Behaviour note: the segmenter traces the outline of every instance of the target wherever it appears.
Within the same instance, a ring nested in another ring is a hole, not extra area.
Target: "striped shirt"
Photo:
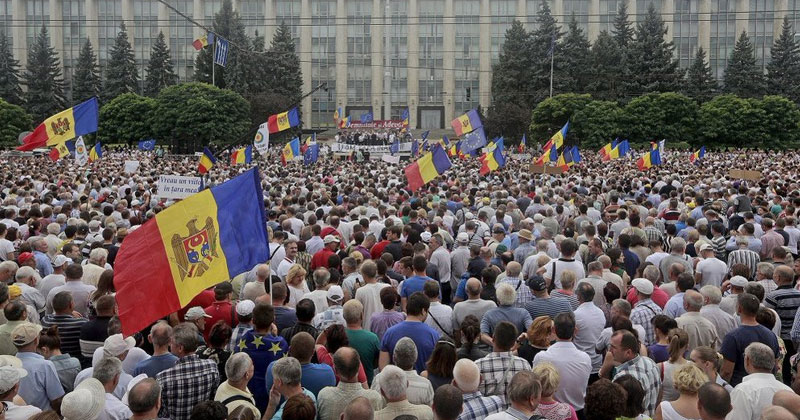
[[[785,339],[790,339],[791,330],[795,319],[795,316],[800,306],[800,292],[789,285],[778,286],[776,290],[766,296],[764,300],[764,306],[775,310],[780,318],[781,324],[781,338]]]
[[[480,391],[463,394],[463,411],[456,420],[477,420],[482,419],[492,414],[502,411],[506,406],[504,396],[491,396],[483,397]]]
[[[58,335],[61,342],[61,351],[68,354],[73,357],[81,359],[80,339],[81,327],[88,321],[83,318],[76,318],[71,315],[65,314],[61,315],[55,314],[45,315],[41,322],[45,329],[53,325],[58,326]]]
[[[724,236],[719,236],[711,238],[711,243],[713,247],[715,253],[715,257],[725,261],[726,250],[726,246],[727,242]]]
[[[532,301],[525,305],[525,309],[529,312],[531,319],[536,319],[537,317],[546,315],[553,318],[558,314],[564,312],[568,312],[572,313],[573,311],[568,300],[561,297],[551,296],[547,298],[534,297]]]
[[[526,303],[530,302],[534,298],[529,287],[523,282],[521,278],[513,277],[506,277],[501,280],[498,280],[495,285],[495,288],[498,288],[501,284],[508,283],[515,289],[517,296],[515,301],[514,306],[520,308],[524,307]]]
[[[750,268],[750,278],[754,278],[757,270],[757,266],[761,261],[759,254],[757,252],[746,249],[738,249],[730,252],[728,256],[727,265],[729,272],[734,264],[743,264]]]

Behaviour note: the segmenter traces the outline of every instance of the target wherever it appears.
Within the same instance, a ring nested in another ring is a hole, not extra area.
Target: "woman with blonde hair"
[[[690,360],[698,366],[708,377],[710,382],[713,382],[724,387],[729,392],[733,392],[733,387],[720,376],[718,372],[721,366],[721,356],[717,351],[707,346],[699,346],[692,350],[690,354]]]
[[[310,293],[310,290],[305,279],[307,273],[305,269],[298,264],[293,264],[290,268],[286,276],[286,282],[288,290],[289,299],[287,305],[288,307],[295,308],[297,303],[304,298],[306,294]]]
[[[554,331],[554,324],[552,318],[546,315],[537,317],[532,323],[527,332],[521,336],[519,341],[520,345],[516,351],[516,354],[531,363],[537,353],[547,350],[555,338]]]
[[[537,407],[534,413],[548,420],[577,420],[578,418],[575,410],[571,405],[557,401],[552,397],[558,388],[560,381],[560,374],[553,364],[545,362],[537,364],[533,367],[532,372],[537,378],[541,385],[541,396]]]
[[[681,367],[689,363],[684,357],[688,348],[689,340],[688,334],[683,330],[679,328],[674,328],[668,332],[668,346],[669,360],[657,364],[661,376],[662,382],[663,401],[675,401],[679,396],[679,391],[674,387],[673,380],[673,373]]]
[[[679,397],[673,401],[662,401],[656,409],[653,420],[679,420],[700,419],[700,414],[698,410],[698,398],[697,394],[700,387],[709,381],[708,376],[698,367],[692,363],[686,363],[672,373],[672,382],[675,388],[679,393]]]

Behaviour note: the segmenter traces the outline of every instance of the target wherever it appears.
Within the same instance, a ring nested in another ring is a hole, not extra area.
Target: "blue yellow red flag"
[[[410,190],[415,191],[438,176],[444,173],[452,164],[445,151],[440,144],[434,144],[431,151],[422,156],[421,158],[409,165],[404,170]]]
[[[100,142],[96,142],[94,146],[90,150],[88,158],[89,162],[93,162],[97,160],[102,157],[102,147]]]
[[[205,147],[202,155],[199,162],[198,171],[201,175],[207,173],[216,162],[217,161],[212,152],[206,147]]]
[[[52,146],[74,139],[80,136],[96,132],[98,125],[98,98],[94,97],[73,107],[58,113],[46,119],[23,139],[23,144],[16,149],[26,151],[41,147]]]
[[[473,109],[451,121],[451,124],[457,136],[461,136],[482,127],[482,123],[477,110]]]
[[[702,146],[700,149],[693,153],[690,157],[690,162],[694,163],[704,158],[705,152],[705,146]]]
[[[298,109],[295,107],[285,112],[269,116],[267,123],[270,134],[286,130],[292,127],[298,126],[300,123]]]
[[[284,146],[281,157],[283,166],[287,166],[290,161],[294,160],[295,157],[301,155],[300,148],[300,142],[299,138],[295,138]]]
[[[482,165],[480,169],[480,174],[485,175],[492,171],[496,170],[505,166],[506,162],[504,151],[504,139],[500,137],[486,147],[486,152],[481,158]]]

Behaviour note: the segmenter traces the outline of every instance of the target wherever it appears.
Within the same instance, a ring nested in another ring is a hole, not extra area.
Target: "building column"
[[[707,58],[710,62],[710,43],[711,21],[710,23],[711,15],[710,13],[711,9],[711,0],[699,0],[698,3],[698,47],[703,48],[707,55]]]
[[[55,50],[62,65],[64,64],[63,45],[63,5],[61,0],[49,0],[49,9],[50,21],[48,30],[50,33],[50,44]]]
[[[674,37],[674,23],[675,19],[674,14],[674,1],[663,1],[662,6],[661,15],[667,27],[667,31],[665,35],[665,42],[672,42]]]
[[[774,13],[774,20],[773,39],[776,40],[780,38],[784,16],[786,16],[786,11],[789,9],[788,0],[775,0]],[[796,31],[797,31],[797,28],[792,28]]]
[[[484,111],[490,106],[491,92],[491,37],[489,29],[491,27],[490,4],[490,0],[481,0],[480,7],[479,25],[483,34],[479,39],[479,102]]]
[[[636,23],[636,14],[638,13],[636,0],[622,0],[627,2],[627,12],[629,17],[628,20],[632,22],[635,29]]]
[[[266,49],[268,49],[275,32],[278,24],[275,12],[274,0],[265,0],[265,31],[263,35],[265,39],[265,43]]]
[[[588,13],[588,21],[587,36],[590,42],[594,43],[599,35],[600,31],[600,21],[599,17],[600,13],[600,0],[590,0],[589,4]]]
[[[736,31],[735,40],[737,40],[743,31],[748,31],[749,15],[749,0],[737,0],[736,3],[735,13],[736,19]],[[752,37],[754,34],[747,34]]]
[[[235,11],[239,11],[239,0],[232,0],[232,9]]]
[[[407,98],[409,110],[409,128],[413,129],[418,127],[417,116],[417,111],[419,103],[419,57],[420,53],[419,40],[419,15],[418,0],[409,0],[407,42],[408,51],[407,66]]]
[[[203,4],[202,0],[193,0],[193,19],[204,24],[205,24],[204,19],[204,15]],[[197,39],[206,34],[205,34],[203,29],[197,26],[194,26],[194,38]]]
[[[336,106],[344,109],[347,105],[347,84],[348,80],[347,73],[347,55],[348,48],[347,44],[348,36],[347,25],[343,24],[346,20],[347,16],[347,12],[345,0],[337,0],[336,21],[340,23],[336,27],[336,36],[335,45],[336,51],[335,58],[336,62],[335,67],[335,73],[336,77],[335,84],[335,95]]]
[[[443,39],[443,64],[444,70],[443,74],[444,108],[444,123],[447,127],[447,123],[455,118],[454,100],[456,95],[455,88],[455,25],[454,0],[445,0],[444,12]]]
[[[305,94],[311,90],[312,82],[311,78],[312,68],[312,56],[311,52],[312,46],[311,38],[312,36],[311,25],[312,17],[310,0],[301,0],[301,11],[300,22],[305,24],[301,26],[300,37],[300,51],[299,55],[301,72],[303,81],[302,89],[302,93]],[[304,113],[308,118],[306,127],[311,127],[312,94],[302,100],[302,105]]]
[[[16,17],[21,22],[16,25],[12,25],[11,32],[12,30],[13,44],[12,49],[14,56],[19,62],[21,68],[24,69],[26,65],[28,52],[26,26],[26,5],[24,0],[12,0],[12,16]]]
[[[564,7],[563,0],[553,0],[553,7],[551,11],[553,17],[563,25],[568,22],[568,17],[565,12]]]
[[[125,24],[131,46],[131,47],[135,52],[135,34],[134,13],[133,0],[122,0],[122,19]],[[117,32],[120,30],[117,28]]]
[[[373,0],[372,12],[370,22],[371,48],[371,86],[370,90],[374,119],[386,120],[390,117],[384,114],[383,109],[383,100],[385,93],[383,76],[384,66],[384,23],[388,22],[385,18],[384,8],[385,6],[383,0]]]
[[[159,30],[163,32],[166,44],[169,48],[171,46],[170,41],[171,41],[170,24],[171,26],[170,17],[170,11],[165,4],[159,2],[158,8]]]
[[[516,9],[516,14],[515,12],[516,19],[520,21],[525,27],[527,24],[527,0],[517,0]]]

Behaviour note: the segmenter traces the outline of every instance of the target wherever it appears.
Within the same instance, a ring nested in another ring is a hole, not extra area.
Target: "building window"
[[[315,0],[311,2],[312,8],[312,36],[311,40],[312,46],[312,66],[311,83],[314,88],[322,83],[327,83],[327,90],[321,89],[312,94],[312,113],[311,117],[312,127],[319,127],[334,126],[333,116],[336,106],[335,97],[336,35],[336,0]]]
[[[105,72],[106,63],[109,57],[111,47],[114,45],[116,37],[119,31],[122,20],[121,2],[116,0],[97,0],[98,14],[98,30],[99,44],[96,48],[100,67],[102,72]],[[126,28],[129,31],[133,28]]]
[[[698,45],[698,27],[699,23],[698,6],[697,0],[675,0],[675,14],[673,20],[673,42],[675,46],[675,56],[679,61],[680,68],[686,68],[690,66],[693,61],[697,51]]]
[[[348,47],[347,54],[347,102],[348,106],[359,105],[369,105],[371,98],[372,63],[371,56],[371,32],[372,0],[350,0],[347,4]]]
[[[455,68],[454,72],[455,84],[455,91],[452,95],[454,99],[455,113],[459,115],[478,106],[480,100],[479,93],[479,85],[480,41],[481,29],[479,24],[480,14],[480,0],[464,0],[454,3],[455,13]]]
[[[655,9],[656,13],[660,15],[662,10],[662,0],[636,0],[636,12],[635,19],[630,19],[637,23],[643,22],[647,15],[651,3]]]
[[[173,65],[176,73],[181,81],[188,81],[193,79],[194,74],[194,62],[196,55],[196,51],[192,45],[195,38],[194,33],[194,26],[188,21],[170,9],[169,22],[170,20],[170,33],[165,35],[170,37],[170,49]],[[171,4],[182,13],[191,18],[193,17],[193,0],[172,0]]]
[[[64,73],[65,84],[71,96],[72,79],[79,54],[86,40],[86,25],[85,0],[62,0],[62,20],[63,44],[62,63],[64,67]],[[96,54],[97,45],[92,46]]]
[[[390,58],[390,63],[389,68],[384,70],[392,72],[391,81],[390,100],[393,105],[397,101],[403,103],[407,101],[408,93],[407,85],[408,79],[408,71],[407,67],[408,57],[408,0],[393,0],[390,5],[389,22],[389,27],[384,27],[384,31],[388,31],[389,45],[388,51]],[[400,114],[395,111],[408,105],[398,105],[392,107],[392,119],[398,119]]]
[[[732,52],[738,35],[736,31],[735,0],[719,0],[711,2],[711,30],[710,41],[709,62],[713,72],[716,78],[721,80],[724,75],[724,71],[728,60]]]
[[[298,53],[300,49],[300,1],[292,0],[276,0],[275,4],[276,12],[276,20],[278,25],[287,25],[291,32],[292,37],[295,42],[295,48]]]
[[[246,31],[247,35],[251,37],[259,36],[263,38],[266,31],[265,0],[239,0],[238,5],[239,9],[238,12]]]
[[[599,0],[599,5],[600,9],[598,18],[599,24],[599,31],[605,30],[612,34],[614,28],[613,24],[619,8],[620,0]]]
[[[771,48],[774,40],[773,36],[775,23],[774,16],[774,0],[750,0],[750,4],[748,28],[748,33],[754,45],[757,64],[764,69],[766,65],[771,59]]]
[[[511,24],[515,18],[516,14],[516,0],[493,0],[490,5],[491,17],[491,52],[493,65],[497,63],[505,40],[505,36],[507,29],[511,27]]]
[[[564,15],[563,19],[560,19],[565,25],[571,21],[573,14],[580,27],[585,35],[588,31],[588,20],[589,22],[588,12],[589,2],[585,0],[563,0],[564,8]]]
[[[149,62],[153,44],[159,33],[158,20],[158,3],[150,0],[134,0],[134,55],[139,76],[140,92],[143,87],[146,74],[146,69]]]
[[[443,21],[443,15],[444,3],[439,0],[420,0],[419,5],[419,67],[418,72],[419,88],[419,101],[420,105],[443,104],[443,99],[443,35],[444,28]]]

